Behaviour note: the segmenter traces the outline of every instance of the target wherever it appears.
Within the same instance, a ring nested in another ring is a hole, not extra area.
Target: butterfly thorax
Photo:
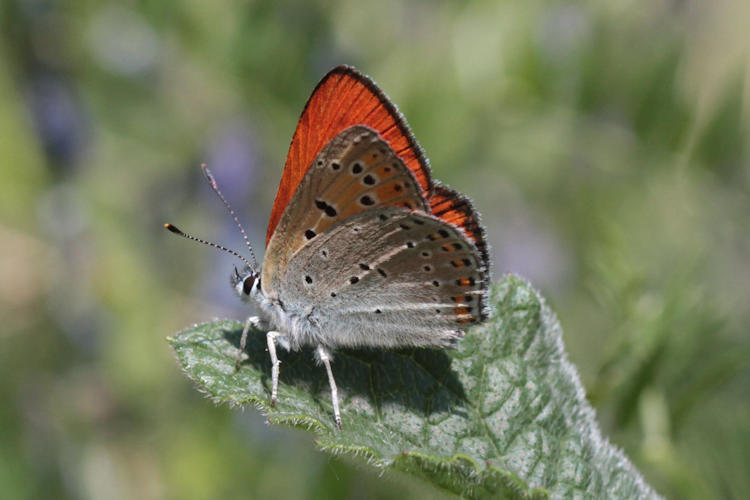
[[[285,341],[292,350],[297,350],[304,345],[317,345],[321,343],[317,340],[320,336],[315,334],[315,322],[311,319],[313,307],[309,307],[310,311],[287,311],[284,302],[278,293],[268,293],[263,289],[260,269],[245,268],[241,274],[236,268],[230,278],[233,289],[244,302],[253,302],[257,304],[260,314],[261,326],[267,329],[277,331],[282,335]]]
[[[315,339],[319,337],[313,334],[314,328],[309,316],[312,312],[312,305],[307,315],[304,311],[289,311],[285,308],[285,304],[279,296],[266,295],[261,289],[258,294],[252,297],[256,302],[260,310],[261,321],[271,329],[280,333],[285,339],[291,350],[296,350],[305,345],[320,345]]]

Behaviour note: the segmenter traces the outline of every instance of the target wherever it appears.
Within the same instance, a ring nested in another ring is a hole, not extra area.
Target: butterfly
[[[224,199],[209,169],[202,167],[206,178],[228,209],[247,242],[252,263],[232,250],[191,236],[168,224],[164,225],[173,232],[232,253],[246,262],[242,272],[235,268],[230,281],[240,298],[256,303],[261,314],[249,317],[242,332],[237,367],[251,326],[266,330],[272,372],[271,405],[277,401],[280,362],[276,346],[295,351],[309,345],[328,374],[335,423],[342,428],[338,392],[332,369],[333,353],[339,348],[454,348],[468,327],[482,322],[487,316],[486,300],[490,273],[490,261],[483,226],[469,199],[432,179],[426,157],[399,111],[374,82],[350,66],[338,66],[329,71],[314,89],[298,121],[269,220],[263,264],[259,268],[245,232],[228,202]]]

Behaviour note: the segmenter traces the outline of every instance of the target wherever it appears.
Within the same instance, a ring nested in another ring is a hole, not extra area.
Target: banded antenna
[[[218,249],[226,252],[238,258],[246,264],[249,269],[254,269],[250,264],[248,260],[237,252],[218,244],[195,237],[182,231],[175,226],[169,223],[165,223],[164,227],[173,233],[183,237]]]
[[[216,182],[211,172],[208,168],[206,164],[202,164],[201,167],[204,176],[209,183],[212,189],[221,200],[236,224],[242,235],[250,254],[253,264],[250,269],[257,269],[257,263],[253,248],[249,241],[247,234],[231,206],[220,191]]]

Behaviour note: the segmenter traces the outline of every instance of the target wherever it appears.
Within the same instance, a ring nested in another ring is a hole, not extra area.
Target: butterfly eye
[[[255,276],[250,275],[252,276],[247,277],[243,282],[243,294],[246,295],[250,295],[252,288],[255,283],[256,279]]]

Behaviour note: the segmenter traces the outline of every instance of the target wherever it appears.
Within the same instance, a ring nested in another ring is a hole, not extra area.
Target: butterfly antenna
[[[234,220],[242,235],[248,249],[254,265],[252,266],[253,270],[257,268],[257,261],[252,246],[249,241],[247,234],[231,206],[220,191],[216,182],[212,174],[206,164],[202,164],[201,168],[204,175],[213,190],[221,200]]]
[[[235,256],[244,262],[250,269],[254,269],[250,264],[250,263],[247,259],[237,252],[220,245],[193,236],[183,232],[175,226],[169,223],[165,223],[164,227],[173,233],[188,239],[222,250],[226,252]]]

